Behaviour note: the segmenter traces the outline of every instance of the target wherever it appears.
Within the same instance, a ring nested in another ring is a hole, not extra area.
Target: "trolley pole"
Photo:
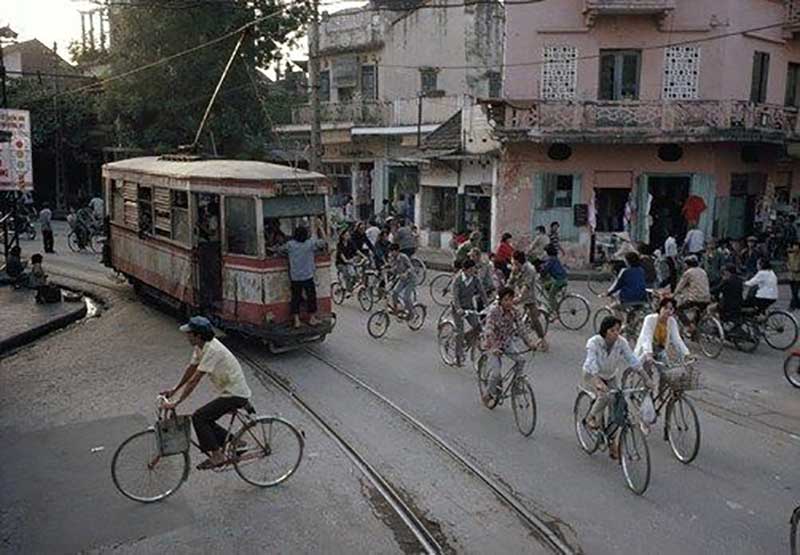
[[[321,139],[320,80],[319,37],[319,9],[318,0],[313,0],[313,5],[309,33],[309,71],[310,103],[312,115],[310,144],[309,169],[315,172],[320,171]]]

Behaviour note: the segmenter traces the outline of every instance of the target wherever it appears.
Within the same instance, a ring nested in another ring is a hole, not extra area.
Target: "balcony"
[[[418,112],[419,106],[417,97],[390,101],[361,101],[349,103],[324,103],[321,107],[321,120],[322,124],[337,123],[347,123],[364,126],[412,126],[418,123]],[[422,97],[422,124],[442,123],[448,119],[464,105],[464,96],[442,96],[434,98]],[[294,125],[307,125],[311,123],[313,115],[310,106],[302,106],[292,109],[292,121]]]
[[[736,100],[720,101],[649,101],[601,102],[591,101],[582,103],[535,101],[524,106],[498,103],[489,105],[490,115],[500,138],[510,142],[635,143],[696,142],[721,141],[782,143],[800,139],[800,128],[797,110],[775,105],[759,104]]]
[[[657,17],[661,22],[675,7],[675,0],[584,0],[584,12],[587,26],[591,27],[598,16],[641,15],[652,15]]]
[[[784,30],[788,32],[790,36],[800,31],[800,0],[784,0]]]
[[[380,13],[359,10],[350,12],[338,12],[332,17],[323,17],[320,27],[320,54],[326,56],[346,52],[358,52],[378,49],[383,46],[384,28],[384,19]]]

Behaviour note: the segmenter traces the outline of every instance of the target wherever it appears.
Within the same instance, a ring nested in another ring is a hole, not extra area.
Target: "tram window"
[[[325,225],[325,203],[323,195],[304,195],[302,196],[289,196],[267,199],[263,199],[263,211],[264,215],[263,230],[265,237],[265,243],[268,250],[274,249],[292,237],[296,227],[301,226],[310,227],[313,237],[319,237],[319,228]]]
[[[171,239],[188,245],[190,239],[189,234],[188,199],[188,193],[184,191],[171,190]]]
[[[258,255],[258,245],[255,206],[254,198],[236,197],[225,197],[225,226],[227,253],[253,256]]]
[[[152,188],[139,186],[137,192],[138,220],[139,232],[142,233],[152,234],[153,230],[153,217],[152,194]]]

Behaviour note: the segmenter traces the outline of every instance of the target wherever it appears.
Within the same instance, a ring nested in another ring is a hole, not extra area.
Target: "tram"
[[[318,253],[316,275],[319,326],[304,325],[297,329],[291,326],[288,260],[274,253],[277,247],[291,237],[296,226],[307,226],[313,237],[323,237],[327,229],[329,181],[324,175],[263,162],[209,159],[194,156],[167,155],[158,157],[141,157],[104,164],[102,172],[108,222],[108,235],[104,257],[106,264],[127,277],[136,291],[164,302],[187,315],[202,313],[222,328],[261,338],[273,352],[285,351],[309,342],[322,341],[332,330],[336,319],[331,309],[330,284],[330,256],[326,253]]]

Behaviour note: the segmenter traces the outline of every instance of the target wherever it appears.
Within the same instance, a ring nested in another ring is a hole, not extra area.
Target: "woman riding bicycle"
[[[660,300],[658,312],[646,316],[633,353],[640,359],[646,358],[665,359],[668,349],[672,348],[681,359],[691,354],[681,336],[676,318],[677,302],[673,297],[665,297]]]
[[[506,356],[514,362],[512,370],[517,374],[524,370],[526,359],[523,353],[534,348],[528,345],[526,339],[521,331],[523,329],[520,316],[514,307],[515,301],[515,294],[513,289],[509,287],[502,287],[498,293],[498,302],[491,307],[487,315],[484,326],[483,335],[484,346],[489,354],[488,360],[491,371],[486,392],[481,400],[485,405],[490,406],[494,398],[501,394],[502,366],[502,357]]]
[[[610,400],[608,390],[619,388],[622,374],[628,368],[641,368],[641,363],[639,359],[632,351],[626,339],[620,336],[622,322],[618,317],[608,316],[601,322],[599,333],[588,340],[586,347],[587,353],[582,369],[582,378],[584,387],[594,392],[595,398],[585,424],[592,430],[599,430],[602,414]],[[609,447],[609,453],[612,459],[619,459],[619,450],[618,439],[614,438]]]
[[[217,419],[230,412],[244,407],[249,403],[251,392],[237,358],[215,337],[213,327],[207,318],[196,316],[190,319],[188,323],[180,327],[180,331],[187,333],[187,338],[193,349],[191,360],[180,381],[175,387],[160,394],[171,400],[163,405],[165,410],[173,409],[189,397],[204,376],[207,374],[220,396],[193,412],[192,421],[201,449],[210,458],[196,466],[200,470],[209,469],[225,464],[225,456],[221,447],[225,443],[227,431],[216,423]],[[175,402],[170,399],[183,388],[179,398]]]

